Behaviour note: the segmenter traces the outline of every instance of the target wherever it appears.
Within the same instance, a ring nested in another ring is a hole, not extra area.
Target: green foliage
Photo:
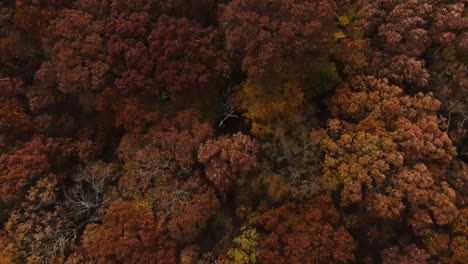
[[[313,62],[310,66],[311,77],[310,78],[310,86],[313,90],[312,94],[318,93],[318,94],[326,92],[335,89],[342,81],[341,76],[337,73],[336,68],[334,63]]]

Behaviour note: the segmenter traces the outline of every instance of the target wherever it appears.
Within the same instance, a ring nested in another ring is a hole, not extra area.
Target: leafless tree
[[[221,111],[221,120],[218,126],[219,127],[221,127],[224,123],[224,122],[230,118],[238,118],[238,115],[235,115],[235,102],[231,92],[231,87],[227,88],[224,92],[223,90],[222,96]]]

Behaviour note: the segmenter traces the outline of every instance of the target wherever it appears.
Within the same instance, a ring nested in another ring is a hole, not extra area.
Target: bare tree
[[[238,115],[235,115],[235,102],[231,92],[231,86],[225,90],[222,94],[221,113],[221,120],[218,126],[219,127],[221,127],[227,119],[232,118],[238,118]]]

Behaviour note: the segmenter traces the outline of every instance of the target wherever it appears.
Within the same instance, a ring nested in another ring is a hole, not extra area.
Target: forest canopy
[[[465,264],[468,259],[468,11],[466,0],[0,0],[0,264],[308,264],[325,263]]]

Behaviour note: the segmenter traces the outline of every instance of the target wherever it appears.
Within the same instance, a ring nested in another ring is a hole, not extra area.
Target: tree
[[[131,264],[134,263],[175,263],[175,245],[170,242],[159,227],[156,219],[151,209],[143,206],[139,206],[126,201],[115,201],[110,204],[109,209],[103,219],[101,224],[89,224],[86,229],[83,235],[83,247],[86,253],[91,259],[100,263],[108,263],[123,262]]]
[[[403,96],[401,88],[389,85],[388,81],[371,77],[359,77],[340,87],[330,102],[332,118],[328,120],[327,134],[321,143],[325,154],[323,170],[325,188],[340,194],[340,205],[345,208],[354,207],[369,219],[374,218],[408,224],[415,234],[422,235],[428,232],[434,226],[442,226],[450,224],[457,215],[456,193],[446,182],[445,174],[455,154],[455,150],[448,136],[441,129],[441,121],[435,116],[441,104],[430,95],[420,93],[414,96]]]
[[[334,1],[325,0],[321,1],[298,0],[290,1],[262,1],[234,0],[224,6],[220,19],[220,24],[226,35],[226,49],[235,59],[241,62],[243,71],[247,73],[249,77],[256,77],[268,72],[271,64],[277,60],[292,62],[303,61],[318,56],[326,56],[327,52],[326,46],[333,38],[333,31],[336,5]]]
[[[240,133],[237,133],[230,137],[226,136],[221,137],[214,140],[209,140],[205,143],[201,145],[198,151],[198,160],[205,165],[205,173],[207,177],[217,188],[224,195],[231,187],[237,179],[241,178],[258,166],[256,156],[259,149],[258,143],[257,143],[249,137]]]
[[[382,263],[387,264],[395,264],[399,263],[408,264],[425,264],[428,257],[424,250],[420,249],[414,244],[409,245],[407,244],[402,244],[383,250],[381,254]]]
[[[311,127],[301,122],[288,133],[283,135],[277,135],[263,144],[263,148],[267,154],[260,167],[262,171],[259,178],[264,186],[268,200],[277,202],[293,200],[303,200],[315,196],[318,192],[322,191],[322,187],[319,183],[323,176],[321,171],[322,167],[323,154],[320,148],[320,139],[321,135],[316,135],[316,131],[311,132]]]
[[[35,136],[28,142],[0,156],[0,177],[1,181],[0,186],[0,199],[9,202],[16,202],[21,201],[28,187],[36,180],[56,170],[63,170],[63,166],[67,165],[74,156],[74,149],[70,139],[60,138],[57,139],[45,138],[41,136]],[[63,176],[64,171],[61,171],[57,177]]]
[[[17,78],[0,78],[0,137],[4,138],[5,140],[12,141],[17,138],[20,139],[25,137],[32,129],[31,117],[26,113],[27,108],[21,101],[21,95],[24,95],[24,89],[22,86],[22,81]]]
[[[12,247],[16,249],[15,261],[24,259],[27,264],[39,263],[52,263],[63,262],[65,258],[65,251],[71,248],[77,235],[73,222],[63,215],[63,208],[55,207],[57,200],[58,181],[56,175],[50,175],[39,180],[37,184],[30,189],[26,201],[20,206],[22,207],[12,212],[8,220],[5,224],[5,229],[13,239]],[[48,210],[51,206],[54,210]]]
[[[236,94],[236,101],[239,109],[244,111],[244,115],[252,124],[252,133],[257,136],[265,138],[276,133],[285,133],[287,129],[301,121],[303,112],[304,94],[307,90],[302,78],[295,73],[294,68],[289,65],[281,65],[277,64],[274,71],[276,75],[267,81],[263,81],[254,79],[248,79],[241,84]]]
[[[11,238],[8,242],[7,250],[13,250],[14,262],[33,264],[38,263],[65,263],[70,253],[74,251],[77,242],[84,226],[91,220],[99,220],[99,215],[95,212],[101,204],[104,191],[109,183],[116,178],[118,174],[114,165],[102,163],[92,163],[76,171],[69,179],[67,186],[63,183],[63,178],[51,173],[39,179],[29,190],[26,199],[12,211],[4,226],[5,238]]]
[[[321,196],[308,201],[304,201],[301,203],[285,203],[278,208],[268,209],[260,207],[259,221],[267,234],[264,240],[260,242],[260,253],[259,258],[262,263],[342,263],[354,260],[354,256],[352,252],[354,248],[352,236],[342,227],[338,225],[339,217],[339,213],[332,207],[330,198],[325,196]]]
[[[364,37],[352,37],[343,41],[338,49],[338,59],[345,63],[344,68],[348,75],[365,74],[388,78],[391,83],[399,86],[407,92],[414,94],[421,91],[431,92],[442,102],[441,111],[449,121],[450,134],[460,146],[466,135],[466,122],[467,110],[465,106],[467,99],[463,92],[466,78],[466,64],[461,62],[467,57],[463,52],[463,44],[466,37],[463,30],[467,20],[463,15],[465,8],[463,4],[453,0],[443,1],[391,1],[373,0],[363,3],[362,8],[358,11],[353,24],[362,29]],[[460,147],[463,154],[464,148]]]
[[[71,136],[76,128],[76,120],[73,114],[75,111],[76,101],[71,98],[64,95],[57,90],[57,75],[52,63],[48,62],[44,62],[35,74],[35,78],[32,85],[28,87],[26,93],[29,109],[32,113],[34,118],[33,122],[34,122],[36,132],[56,136]]]
[[[41,53],[37,44],[29,39],[18,30],[14,26],[13,10],[9,8],[4,8],[0,6],[1,13],[0,17],[0,21],[2,29],[0,32],[0,63],[1,67],[0,72],[6,76],[20,76],[25,79],[31,78],[41,62]]]
[[[156,1],[133,1],[130,3],[120,0],[112,0],[110,4],[110,10],[106,28],[107,36],[107,49],[108,55],[107,62],[115,76],[114,83],[122,93],[126,95],[134,93],[140,90],[152,91],[155,85],[151,77],[154,65],[149,56],[148,44],[146,40],[154,24],[159,16],[159,10],[150,16],[151,8]]]
[[[16,0],[15,26],[20,30],[26,33],[32,41],[39,41],[42,36],[45,32],[45,30],[51,22],[63,8],[71,7],[72,3],[71,1],[61,0]]]
[[[145,128],[148,127],[158,119],[160,114],[157,108],[158,106],[145,102],[144,98],[138,97],[132,97],[128,98],[124,98],[119,102],[114,103],[111,108],[115,113],[115,118],[114,123],[115,127],[122,127],[128,132],[138,134],[144,132]],[[103,97],[102,100],[112,99],[107,97]]]
[[[140,140],[141,144],[133,142],[128,145],[130,147],[136,148],[141,145],[141,149],[133,150],[134,155],[129,155],[126,161],[130,164],[128,172],[120,180],[123,194],[129,197],[142,196],[153,187],[153,183],[157,179],[163,183],[167,183],[174,179],[185,179],[194,174],[196,161],[196,151],[199,145],[212,135],[213,131],[210,125],[205,123],[200,122],[198,113],[192,110],[179,112],[173,121],[166,119],[162,120],[152,128]],[[124,152],[122,156],[126,156]]]
[[[79,95],[83,106],[87,103],[84,97],[95,91],[99,91],[106,83],[106,76],[109,66],[105,61],[106,57],[105,40],[100,36],[104,34],[105,26],[105,21],[96,19],[92,14],[79,10],[74,10],[66,9],[61,11],[59,16],[54,20],[50,24],[43,39],[44,47],[45,51],[49,54],[53,66],[57,73],[57,80],[58,88],[62,93],[67,94]]]
[[[197,23],[186,18],[173,18],[162,13],[169,12],[174,3],[170,1],[158,1],[136,2],[132,4],[126,4],[121,1],[113,1],[107,28],[109,39],[107,47],[109,55],[108,62],[117,78],[113,81],[123,94],[133,94],[137,92],[144,92],[152,95],[179,100],[183,97],[187,98],[199,92],[206,95],[206,90],[216,94],[221,81],[229,76],[229,66],[226,55],[218,45],[217,41],[218,33],[212,28],[204,28]]]
[[[214,93],[217,91],[220,81],[228,77],[230,70],[226,54],[216,46],[213,40],[217,33],[213,28],[203,28],[195,22],[190,21],[185,18],[175,19],[162,14],[154,28],[148,38],[150,56],[157,67],[154,76],[158,86],[163,86],[165,91],[171,98],[187,93],[196,93],[198,90],[201,94]]]
[[[184,182],[173,181],[164,186],[159,186],[154,189],[151,197],[151,201],[154,205],[155,213],[160,220],[159,223],[169,236],[179,245],[189,242],[195,241],[200,235],[207,225],[208,221],[216,214],[221,205],[220,201],[215,194],[214,189],[204,184],[201,178],[195,176],[188,179]]]
[[[450,230],[444,229],[434,230],[424,237],[423,244],[427,253],[431,256],[432,259],[435,259],[442,263],[463,263],[468,255],[468,251],[466,235],[468,231],[468,210],[465,208],[459,210],[459,215],[450,226]]]
[[[173,120],[163,119],[151,129],[142,138],[143,144],[130,143],[129,147],[134,147],[142,146],[130,155],[124,155],[126,167],[126,171],[120,179],[118,188],[122,197],[138,201],[149,206],[154,212],[159,228],[165,232],[171,240],[178,244],[190,242],[197,238],[209,219],[215,214],[221,204],[213,189],[202,181],[196,162],[196,152],[199,145],[212,135],[212,129],[208,124],[200,122],[196,112],[188,110],[178,113]]]
[[[260,235],[255,228],[250,228],[246,226],[241,227],[242,234],[232,240],[236,246],[228,251],[228,256],[232,259],[234,264],[253,264],[257,263],[257,259],[259,254],[259,249]]]

